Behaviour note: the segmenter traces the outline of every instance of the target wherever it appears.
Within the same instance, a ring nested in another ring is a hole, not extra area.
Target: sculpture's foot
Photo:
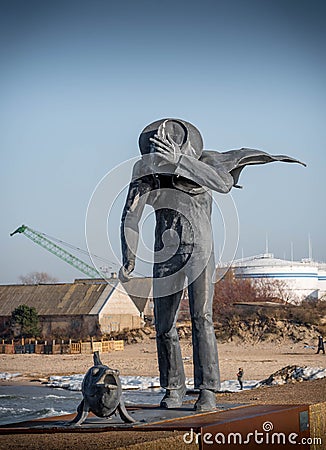
[[[167,389],[165,394],[163,398],[160,403],[160,407],[165,409],[169,409],[181,407],[182,406],[183,398],[186,392],[186,387],[181,387],[183,388],[175,389]]]
[[[200,393],[198,398],[194,406],[194,410],[199,411],[211,411],[215,409],[216,409],[216,397],[214,392],[210,390],[206,389],[202,389],[204,390],[200,390]]]

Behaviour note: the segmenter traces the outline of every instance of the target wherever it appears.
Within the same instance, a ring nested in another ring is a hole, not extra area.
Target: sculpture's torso
[[[146,203],[150,204],[155,210],[156,219],[154,252],[160,251],[165,246],[176,247],[174,253],[192,253],[193,249],[207,248],[207,242],[211,242],[211,231],[209,226],[212,208],[212,200],[210,191],[199,187],[194,183],[188,180],[178,178],[173,175],[163,175],[161,174],[152,176],[152,189]],[[196,227],[198,232],[202,237],[200,241],[195,239],[194,227]],[[194,189],[199,193],[192,194],[187,191]]]

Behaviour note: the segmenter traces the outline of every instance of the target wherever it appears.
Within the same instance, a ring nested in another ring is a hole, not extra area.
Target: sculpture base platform
[[[69,422],[73,419],[75,415],[60,416],[0,426],[0,435],[23,435],[33,434],[33,440],[39,435],[51,435],[51,442],[55,443],[57,434],[65,434],[65,448],[70,448],[66,443],[78,433],[86,435],[90,433],[98,439],[106,435],[108,439],[105,449],[162,449],[172,445],[176,449],[193,449],[224,448],[230,450],[239,450],[239,446],[248,449],[292,449],[299,445],[302,450],[314,449],[319,450],[326,449],[326,436],[323,419],[326,409],[326,402],[315,405],[241,405],[235,404],[220,405],[217,411],[199,413],[191,409],[193,405],[171,410],[165,410],[155,406],[138,406],[128,407],[129,414],[135,419],[137,423],[129,424],[124,424],[118,416],[114,416],[108,419],[101,419],[90,414],[84,423],[80,426],[69,426]],[[141,444],[134,442],[137,436],[142,436]],[[52,447],[47,444],[47,449],[60,448],[57,443]],[[80,448],[88,450],[87,444],[83,444]],[[156,441],[155,447],[151,446]],[[158,445],[162,440],[162,446]]]

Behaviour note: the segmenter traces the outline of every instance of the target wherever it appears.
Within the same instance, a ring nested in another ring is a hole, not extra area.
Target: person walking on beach
[[[320,351],[322,351],[324,355],[325,354],[325,350],[323,338],[324,337],[320,336],[318,338],[318,346],[317,353],[318,355]]]
[[[240,386],[240,390],[243,390],[243,380],[242,382],[243,375],[244,373],[243,368],[239,368],[237,375],[237,378]]]

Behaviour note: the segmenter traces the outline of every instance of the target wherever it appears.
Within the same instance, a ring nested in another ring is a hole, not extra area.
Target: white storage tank
[[[264,279],[277,280],[281,281],[280,285],[283,286],[284,291],[288,291],[288,301],[295,302],[300,302],[306,299],[317,299],[321,297],[321,283],[324,283],[323,289],[325,292],[326,286],[326,264],[323,271],[320,271],[318,264],[309,259],[303,260],[300,262],[290,261],[274,258],[273,254],[267,253],[264,254],[236,261],[232,265],[236,277],[254,279]]]
[[[318,264],[318,271],[319,291],[319,298],[323,298],[323,300],[326,300],[326,264],[324,263],[320,263],[322,264]]]

